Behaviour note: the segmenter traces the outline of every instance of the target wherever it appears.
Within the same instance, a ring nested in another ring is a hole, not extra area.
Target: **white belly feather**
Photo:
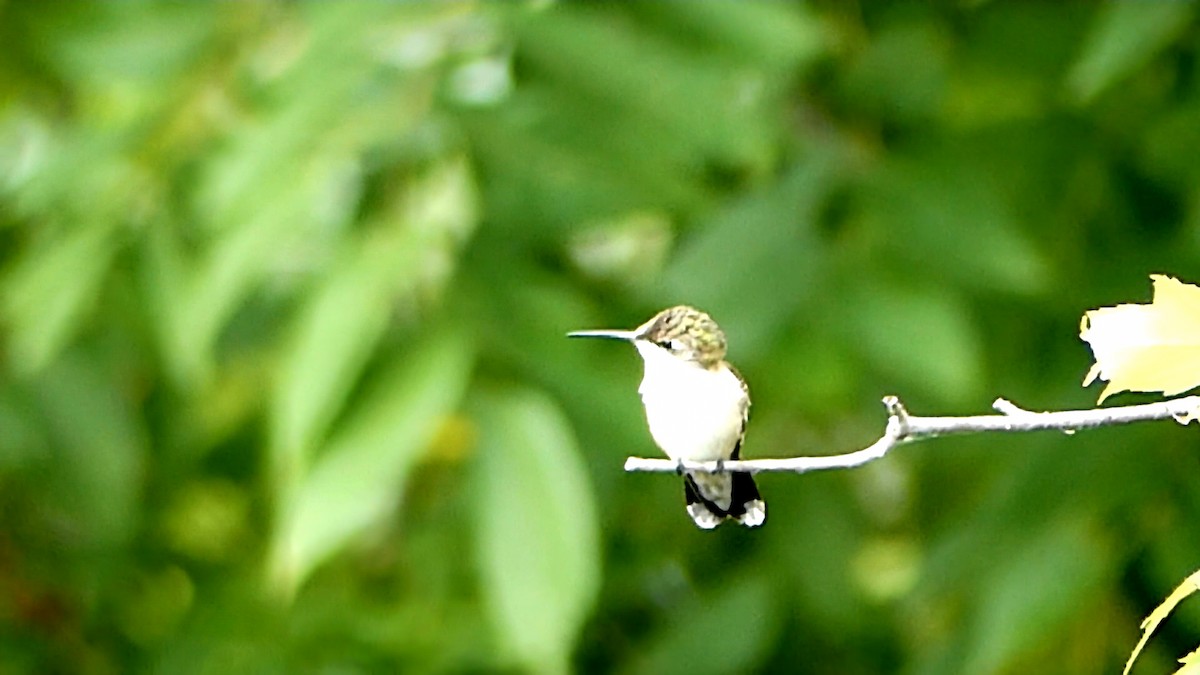
[[[638,341],[637,346],[645,361],[645,376],[639,389],[645,408],[651,435],[667,456],[674,460],[707,461],[729,459],[741,433],[747,397],[737,376],[727,368],[710,371],[694,363],[683,361],[653,344]]]

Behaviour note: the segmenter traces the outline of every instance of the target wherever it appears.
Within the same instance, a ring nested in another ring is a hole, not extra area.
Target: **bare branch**
[[[627,458],[625,471],[674,472],[682,470],[804,473],[817,470],[853,468],[883,457],[897,446],[920,440],[944,435],[995,432],[1023,432],[1051,430],[1073,433],[1077,430],[1151,420],[1174,419],[1184,425],[1194,419],[1200,420],[1200,395],[1147,404],[1108,408],[1047,412],[1036,412],[1023,409],[1004,399],[997,399],[993,407],[1003,414],[956,417],[919,417],[910,415],[895,396],[887,396],[882,400],[889,417],[884,435],[867,448],[839,455],[714,462],[676,462],[669,459]]]

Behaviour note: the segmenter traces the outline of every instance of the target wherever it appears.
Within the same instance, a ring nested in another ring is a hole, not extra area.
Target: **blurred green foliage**
[[[751,457],[842,452],[869,444],[883,429],[882,394],[899,394],[916,414],[981,413],[998,394],[1035,408],[1089,407],[1096,395],[1077,386],[1090,361],[1076,334],[1084,309],[1148,299],[1151,271],[1200,282],[1200,37],[1193,3],[423,3],[7,3],[0,16],[0,672],[539,672],[1114,673],[1136,641],[1139,619],[1200,562],[1200,465],[1191,431],[1167,423],[1085,433],[935,440],[854,472],[761,478],[772,516],[764,529],[699,532],[687,520],[677,479],[620,471],[626,454],[655,455],[637,402],[638,358],[621,345],[568,343],[567,329],[633,326],[667,304],[694,303],[721,321],[756,402],[746,452]],[[1162,672],[1200,640],[1200,610],[1185,605],[1141,659],[1140,672]]]

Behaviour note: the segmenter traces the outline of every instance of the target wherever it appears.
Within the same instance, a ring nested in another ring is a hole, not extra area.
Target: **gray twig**
[[[1184,425],[1194,419],[1200,421],[1200,396],[1192,396],[1148,404],[1096,409],[1044,412],[1027,411],[1004,399],[997,399],[992,406],[1002,414],[955,417],[920,417],[910,415],[896,396],[887,396],[882,400],[889,417],[883,436],[866,448],[838,455],[728,461],[722,462],[721,471],[756,472],[787,472],[802,473],[816,470],[853,468],[883,457],[896,447],[911,442],[944,435],[992,432],[1023,432],[1051,430],[1073,433],[1077,430],[1151,420],[1174,419]],[[665,458],[657,459],[629,457],[624,465],[625,471],[675,472],[679,468],[714,472],[718,470],[717,462],[678,462]]]

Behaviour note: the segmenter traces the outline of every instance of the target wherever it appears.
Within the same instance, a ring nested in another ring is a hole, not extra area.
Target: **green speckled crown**
[[[642,334],[642,339],[652,342],[680,357],[699,362],[707,368],[713,367],[724,359],[727,347],[724,333],[713,319],[707,314],[692,307],[680,305],[663,310],[647,323],[647,327]]]

